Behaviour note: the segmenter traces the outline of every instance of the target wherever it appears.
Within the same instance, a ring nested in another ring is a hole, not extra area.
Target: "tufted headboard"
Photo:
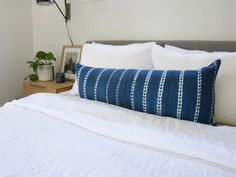
[[[153,41],[162,46],[167,45],[171,45],[182,48],[192,50],[202,50],[211,52],[214,51],[226,51],[231,52],[236,51],[236,41],[197,41],[173,40],[153,40],[151,41]],[[116,45],[124,45],[133,43],[137,43],[150,42],[151,40],[107,40],[102,41],[98,40],[97,42],[95,39],[94,42],[105,44]],[[92,43],[93,41],[89,41],[85,43]]]

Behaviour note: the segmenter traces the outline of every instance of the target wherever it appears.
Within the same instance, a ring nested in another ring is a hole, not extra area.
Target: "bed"
[[[133,111],[128,109],[104,103],[85,99],[67,93],[63,94],[54,94],[40,93],[5,104],[0,110],[0,177],[100,177],[151,177],[158,176],[165,177],[184,176],[201,177],[205,176],[212,177],[232,177],[236,176],[236,127],[227,125],[212,126],[186,121],[181,121],[174,119],[161,117],[156,115]],[[189,49],[194,49],[210,51],[236,51],[236,42],[218,41],[156,41],[158,45],[168,44]],[[98,41],[101,43],[119,45],[145,41]]]

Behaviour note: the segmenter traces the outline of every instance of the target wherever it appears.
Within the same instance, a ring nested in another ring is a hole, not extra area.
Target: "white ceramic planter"
[[[50,81],[54,79],[54,69],[52,65],[39,65],[38,70],[38,76],[40,81]]]

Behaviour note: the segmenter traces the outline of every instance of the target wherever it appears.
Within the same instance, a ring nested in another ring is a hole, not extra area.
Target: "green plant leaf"
[[[46,54],[44,51],[39,51],[37,52],[35,57],[39,59],[44,59]]]
[[[39,61],[41,60],[37,60],[33,63],[32,64],[33,72],[36,73],[37,73],[38,68],[39,64]]]
[[[56,60],[53,53],[49,52],[47,54],[46,52],[45,59],[46,61],[47,59],[46,63],[49,64],[53,63],[50,61],[54,60],[55,61]]]
[[[51,52],[45,53],[47,52],[42,51],[38,51],[32,61],[28,61],[25,63],[29,64],[29,68],[33,68],[32,69],[35,75],[36,73],[37,75],[39,65],[47,65],[52,64],[53,59],[55,62],[56,60],[56,58],[55,58],[53,53]]]
[[[30,80],[33,81],[37,81],[38,79],[38,75],[36,74],[33,74],[29,75]]]
[[[28,61],[25,63],[30,64],[34,63],[32,62],[34,61]]]
[[[47,54],[46,52],[45,59],[53,59],[54,57],[53,53],[49,52]]]

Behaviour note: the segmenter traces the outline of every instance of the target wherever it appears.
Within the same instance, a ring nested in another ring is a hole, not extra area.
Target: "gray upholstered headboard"
[[[192,50],[202,50],[211,52],[214,51],[227,51],[231,52],[236,51],[236,41],[184,41],[166,40],[153,40],[153,41],[162,46],[167,45],[172,45],[178,47],[187,49]],[[150,42],[152,40],[147,41],[141,40],[113,40],[101,41],[97,41],[95,40],[94,42],[105,44],[116,45],[123,45],[127,44],[136,43]],[[86,43],[90,43],[93,41],[89,41]]]

